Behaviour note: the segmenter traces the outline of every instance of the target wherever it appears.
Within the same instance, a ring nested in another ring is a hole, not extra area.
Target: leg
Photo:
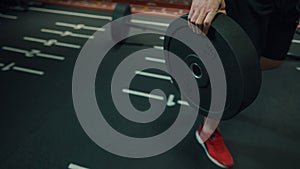
[[[270,59],[266,57],[261,57],[260,62],[261,66],[261,70],[263,71],[273,69],[278,67],[284,62],[281,60],[276,60]]]
[[[283,62],[287,54],[291,44],[297,26],[299,21],[299,17],[300,13],[295,6],[297,6],[297,0],[295,0],[288,3],[285,1],[275,3],[276,7],[278,10],[271,15],[269,21],[266,33],[266,40],[265,45],[262,51],[262,56],[260,61],[262,70],[267,70],[276,68],[280,66]]]

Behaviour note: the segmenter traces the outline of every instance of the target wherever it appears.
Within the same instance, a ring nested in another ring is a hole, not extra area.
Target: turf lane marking
[[[300,71],[300,67],[296,67],[296,70]]]
[[[0,63],[0,67],[3,67],[5,65],[2,63]]]
[[[140,24],[151,25],[164,27],[168,27],[170,25],[167,23],[163,23],[150,21],[146,21],[134,19],[131,19],[131,22],[134,23]]]
[[[85,30],[100,31],[105,31],[105,29],[103,28],[88,26],[87,26],[83,24],[74,24],[62,22],[56,22],[55,25],[64,27],[68,27],[72,28],[76,30],[84,29]]]
[[[122,92],[125,93],[133,95],[147,98],[152,99],[163,101],[164,99],[164,97],[157,95],[155,95],[151,94],[138,91],[127,89],[123,89]]]
[[[293,41],[292,39],[292,43],[300,44],[300,40],[298,40],[294,39]]]
[[[82,47],[79,45],[72,44],[60,42],[55,39],[46,40],[32,37],[23,37],[23,39],[29,41],[34,42],[41,43],[45,46],[50,46],[54,45],[64,47],[79,49]]]
[[[40,75],[40,76],[44,75],[44,72],[42,71],[29,68],[22,67],[18,66],[13,62],[11,63],[6,65],[6,67],[3,63],[2,65],[4,65],[1,67],[4,67],[0,70],[5,71],[7,71],[12,70],[21,72],[26,73],[32,74],[35,75]]]
[[[108,16],[95,15],[91,14],[82,13],[76,12],[66,11],[50,9],[45,8],[33,7],[31,7],[27,8],[31,11],[40,12],[51,13],[55,14],[59,14],[73,16],[83,17],[87,18],[100,19],[105,20],[112,21],[112,17]],[[147,25],[158,26],[164,27],[168,27],[169,25],[168,23],[164,23],[151,21],[137,20],[139,19],[132,19],[131,22],[134,23]]]
[[[41,28],[41,32],[45,33],[49,33],[59,35],[63,37],[68,36],[82,38],[90,39],[94,39],[94,36],[89,35],[79,34],[73,33],[69,31],[60,31],[48,29],[43,28],[42,30]]]
[[[5,66],[0,70],[5,71],[11,70],[11,68],[16,64],[13,62]]]
[[[139,91],[132,90],[128,89],[123,89],[122,92],[128,94],[142,97],[152,99],[163,101],[165,99],[162,96],[156,95],[151,94]],[[175,96],[172,94],[168,96],[167,106],[171,107],[176,105],[174,101]],[[178,99],[177,104],[185,106],[190,106],[188,102],[187,101],[179,100]]]
[[[135,74],[138,75],[144,76],[147,77],[154,78],[158,79],[171,81],[172,80],[170,76],[160,75],[161,74],[150,73],[143,71],[135,71]]]
[[[181,105],[188,106],[190,106],[188,102],[186,101],[178,100],[177,103]]]
[[[51,59],[58,60],[62,61],[66,59],[65,58],[61,56],[49,55],[51,54],[37,53],[39,54],[35,54],[40,57],[45,58]]]
[[[90,169],[82,166],[80,166],[76,164],[71,163],[68,165],[68,169]]]
[[[171,96],[170,94],[167,102],[167,106],[171,107],[176,105],[176,102],[174,102],[175,95],[171,94]]]
[[[151,61],[154,62],[161,63],[165,64],[167,62],[163,59],[161,59],[150,57],[145,57],[146,62],[147,61]]]
[[[90,14],[75,12],[59,10],[50,9],[35,7],[30,7],[28,8],[30,11],[41,12],[57,14],[67,15],[71,16],[75,16],[89,18],[98,19],[107,20],[111,21],[112,19],[112,17],[108,16],[103,16]]]
[[[9,15],[4,14],[0,13],[0,18],[10,19],[15,20],[19,19],[18,18],[17,16]]]
[[[12,67],[12,69],[18,71],[22,72],[36,75],[41,75],[39,76],[44,75],[44,72],[43,71],[31,69],[17,66],[13,66],[15,67]]]
[[[153,46],[153,48],[161,50],[165,49],[164,48],[163,46]]]
[[[43,53],[39,50],[34,49],[30,49],[32,50],[30,51],[25,50],[12,47],[4,46],[3,45],[2,50],[6,50],[7,51],[19,53],[23,54],[27,57],[33,57],[37,56],[43,58],[58,60],[63,61],[61,60],[65,60],[65,58],[61,56],[59,56]]]
[[[5,46],[3,46],[2,49],[3,50],[14,52],[19,53],[25,54],[29,51],[25,50],[16,48]]]

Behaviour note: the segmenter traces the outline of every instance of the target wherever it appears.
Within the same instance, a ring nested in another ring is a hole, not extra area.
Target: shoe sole
[[[198,142],[203,148],[204,149],[206,154],[211,161],[218,166],[222,168],[230,168],[228,167],[223,165],[210,156],[205,145],[200,137],[198,133],[198,131],[196,131],[195,136],[196,134],[196,138]]]

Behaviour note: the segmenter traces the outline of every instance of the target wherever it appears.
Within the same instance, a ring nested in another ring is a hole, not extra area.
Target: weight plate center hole
[[[194,77],[198,79],[200,79],[202,76],[202,71],[200,66],[196,63],[192,63],[190,66],[191,71],[192,69],[193,75]]]

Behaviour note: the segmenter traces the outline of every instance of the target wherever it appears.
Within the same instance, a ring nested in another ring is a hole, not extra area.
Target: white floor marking
[[[3,46],[2,49],[3,50],[14,52],[25,54],[28,52],[27,50],[19,49],[11,47]]]
[[[76,164],[70,163],[68,167],[68,169],[88,169],[88,168],[80,166]]]
[[[45,58],[57,60],[61,60],[61,61],[65,60],[65,58],[61,56],[50,55],[50,54],[39,53],[37,54],[36,55],[43,58]]]
[[[71,44],[67,43],[63,43],[58,41],[55,39],[46,40],[37,38],[29,37],[23,37],[23,39],[29,41],[34,42],[41,43],[45,46],[53,46],[53,45],[65,47],[79,49],[82,47],[79,45]]]
[[[296,39],[292,40],[292,43],[295,43],[300,44],[300,40],[294,40]]]
[[[84,13],[74,12],[59,10],[50,9],[35,7],[29,7],[29,10],[32,11],[41,12],[50,13],[66,15],[73,16],[83,17],[87,18],[100,19],[107,20],[111,21],[112,19],[112,17],[108,16],[104,16],[89,14]]]
[[[11,19],[16,20],[19,18],[16,16],[8,15],[0,13],[0,18]]]
[[[159,38],[160,40],[164,40],[166,38],[164,36],[160,36]]]
[[[50,13],[66,15],[73,16],[83,17],[97,19],[107,20],[112,21],[112,17],[108,16],[104,16],[89,14],[84,13],[74,12],[59,10],[50,9],[35,7],[29,7],[29,10],[32,11],[41,12]],[[135,19],[132,19],[131,22],[133,23],[149,25],[165,27],[168,27],[169,25],[168,23],[164,23],[151,21],[147,21]]]
[[[165,48],[162,46],[153,46],[153,48],[163,50]]]
[[[27,68],[16,66],[15,66],[11,69],[18,71],[31,74],[40,75],[44,75],[44,72],[43,71],[35,70]]]
[[[65,27],[70,27],[76,30],[84,29],[85,30],[100,31],[105,31],[105,29],[103,28],[88,26],[87,26],[83,24],[73,24],[62,22],[56,22],[55,25]]]
[[[13,62],[5,66],[0,70],[5,71],[11,70],[12,67],[15,66],[15,63]]]
[[[172,107],[170,106],[175,106],[176,105],[176,101],[175,103],[174,100],[175,97],[172,93],[171,96],[170,94],[167,102],[167,106]]]
[[[142,24],[149,25],[158,26],[165,27],[169,27],[169,24],[167,23],[163,23],[150,21],[146,21],[134,19],[131,19],[132,24],[133,23]]]
[[[171,81],[171,77],[169,76],[161,75],[153,73],[150,73],[142,71],[135,71],[136,76],[137,75],[141,75],[142,76],[154,78],[158,79]]]
[[[145,57],[146,62],[147,61],[151,61],[154,62],[161,63],[165,64],[167,62],[163,59],[161,59],[150,57]]]
[[[3,68],[2,67],[1,71],[6,71],[13,70],[21,72],[26,73],[37,75],[44,75],[44,72],[39,70],[36,70],[28,68],[17,66],[16,65],[13,61],[12,63],[8,64],[5,67],[5,65],[1,63]]]
[[[89,35],[79,34],[73,33],[69,31],[60,31],[48,29],[41,29],[41,32],[55,34],[59,35],[63,37],[68,36],[82,38],[90,39],[94,39],[94,36]]]
[[[300,67],[296,67],[296,70],[300,71]]]
[[[31,51],[29,51],[21,49],[5,46],[4,47],[3,45],[2,50],[4,50],[12,52],[21,53],[25,55],[27,57],[35,57],[35,56],[49,59],[60,60],[65,60],[65,58],[61,56],[59,56],[48,54],[43,53],[39,50],[35,49],[31,49]]]
[[[123,89],[122,92],[125,93],[133,95],[147,98],[152,99],[159,100],[163,101],[164,99],[164,97],[157,95],[155,95],[151,94],[138,91],[136,91],[128,89]]]
[[[1,63],[0,62],[0,67],[3,67],[5,65]]]
[[[176,102],[181,105],[189,106],[189,103],[185,101],[179,100]]]

